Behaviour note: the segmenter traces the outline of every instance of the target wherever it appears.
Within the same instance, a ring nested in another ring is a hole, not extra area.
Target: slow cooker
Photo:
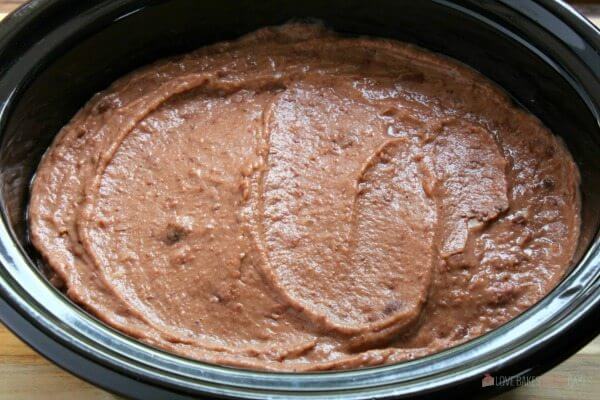
[[[565,359],[598,334],[600,330],[600,131],[600,31],[563,2],[538,0],[505,1],[447,0],[402,1],[396,0],[268,0],[264,1],[126,0],[97,1],[33,0],[11,14],[0,25],[0,275],[0,318],[15,333],[41,354],[79,377],[118,394],[140,399],[231,398],[328,398],[361,399],[470,395],[491,396],[514,385],[510,383],[539,375]],[[479,338],[437,354],[398,364],[360,370],[301,374],[261,372],[210,365],[169,354],[136,341],[108,327],[79,308],[45,278],[43,264],[28,241],[26,217],[29,184],[40,159],[56,133],[92,95],[123,74],[156,59],[227,39],[232,39],[263,26],[279,24],[292,20],[317,20],[342,33],[395,38],[453,57],[476,69],[508,91],[515,101],[530,111],[563,139],[581,169],[582,227],[577,254],[569,273],[547,297],[511,322]],[[504,386],[482,387],[482,378],[487,375],[504,377]]]

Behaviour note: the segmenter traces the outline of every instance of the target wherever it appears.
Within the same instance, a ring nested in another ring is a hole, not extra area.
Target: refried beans
[[[565,146],[533,116],[514,105],[500,89],[464,65],[410,45],[391,40],[340,36],[318,25],[292,24],[260,30],[235,41],[219,43],[139,69],[93,97],[61,131],[41,162],[32,186],[29,216],[31,240],[68,296],[107,324],[146,343],[197,360],[238,367],[288,371],[347,369],[397,362],[444,350],[495,329],[536,303],[558,283],[570,265],[579,236],[579,172]]]

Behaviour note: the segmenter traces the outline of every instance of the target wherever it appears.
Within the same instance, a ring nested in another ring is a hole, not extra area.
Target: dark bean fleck
[[[555,183],[553,179],[551,178],[544,178],[542,181],[542,187],[547,190],[551,190],[555,187]]]
[[[383,309],[384,314],[391,314],[401,309],[402,308],[402,304],[400,301],[396,300],[392,300],[386,304],[384,310]]]
[[[106,96],[99,100],[97,104],[94,107],[92,111],[96,114],[101,114],[111,109],[119,107],[118,106],[118,100],[111,96]]]
[[[165,237],[165,241],[168,245],[172,245],[178,242],[185,237],[188,233],[186,230],[181,227],[170,224],[167,227],[167,231]]]

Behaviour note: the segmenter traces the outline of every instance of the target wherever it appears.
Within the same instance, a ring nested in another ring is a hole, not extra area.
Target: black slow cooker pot
[[[539,374],[562,361],[600,332],[600,239],[597,233],[600,220],[600,32],[563,2],[522,0],[518,1],[452,1],[344,0],[262,1],[132,0],[100,1],[34,0],[14,12],[0,24],[0,257],[0,317],[7,326],[39,352],[71,372],[106,389],[135,398],[239,397],[244,398],[342,398],[346,399],[467,394],[491,395]],[[57,132],[93,94],[127,72],[152,60],[224,39],[230,39],[263,26],[283,23],[292,19],[318,19],[340,32],[397,38],[446,54],[470,65],[506,89],[516,101],[539,117],[551,130],[562,137],[579,165],[582,177],[582,230],[575,263],[560,285],[533,308],[497,330],[465,344],[425,358],[394,365],[352,371],[304,374],[255,372],[194,362],[144,345],[109,328],[77,307],[47,281],[37,257],[27,240],[26,213],[29,183],[41,156]],[[502,386],[481,387],[484,374],[502,378]]]

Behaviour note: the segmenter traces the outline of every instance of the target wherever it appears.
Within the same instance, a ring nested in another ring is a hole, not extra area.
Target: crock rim
[[[49,341],[100,368],[105,368],[129,379],[133,386],[141,381],[153,387],[180,392],[247,398],[266,396],[273,398],[311,397],[379,398],[431,392],[481,378],[486,373],[500,370],[536,353],[547,351],[556,340],[574,331],[582,321],[593,320],[600,314],[600,239],[597,233],[585,256],[550,294],[526,312],[494,331],[461,345],[433,355],[402,363],[358,370],[312,373],[283,373],[243,370],[193,361],[153,348],[117,332],[75,306],[46,281],[33,264],[12,231],[2,203],[2,220],[0,224],[0,316],[9,328],[22,337],[34,348],[59,365],[91,382],[122,394],[130,395],[136,392],[129,388],[119,387],[93,377],[93,371],[79,371],[69,363],[68,357],[61,358],[46,350],[43,343],[37,342],[19,328],[26,325]],[[7,44],[17,38],[22,27],[38,23],[65,0],[33,0],[9,15],[0,25],[0,55]],[[529,0],[518,5],[504,5],[516,9],[528,5],[541,7],[557,17],[593,47],[599,49],[600,31],[565,3]],[[18,90],[11,90],[0,107],[0,130]],[[596,336],[600,328],[591,324],[584,337],[578,332],[579,341],[584,342]],[[111,12],[122,12],[130,2],[123,0],[113,2]],[[598,99],[593,97],[586,102],[598,120]],[[42,304],[29,293],[46,293],[48,302]],[[87,18],[93,18],[96,12],[103,12],[99,5],[89,7]],[[0,64],[0,82],[6,79],[6,72],[12,66]],[[561,303],[560,312],[548,311],[551,302]],[[457,354],[468,355],[462,362],[451,361]],[[433,0],[446,6],[460,7],[445,0]],[[508,339],[509,334],[519,330],[527,331]],[[474,365],[469,364],[475,357],[482,361]],[[596,60],[600,64],[600,52],[596,52]],[[538,325],[542,322],[549,325],[543,329]],[[501,344],[498,340],[501,335],[505,339]]]

